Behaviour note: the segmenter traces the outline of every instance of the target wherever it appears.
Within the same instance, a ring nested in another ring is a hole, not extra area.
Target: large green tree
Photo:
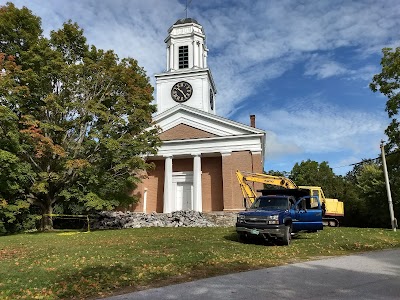
[[[0,101],[4,111],[0,111],[0,125],[5,126],[3,120],[7,113],[17,133],[5,138],[0,149],[15,155],[17,164],[26,165],[33,174],[29,177],[30,185],[25,194],[28,202],[40,208],[43,214],[52,214],[55,207],[58,211],[67,209],[77,212],[114,208],[119,205],[136,201],[129,195],[139,181],[139,173],[151,167],[143,158],[146,154],[155,153],[159,145],[158,130],[152,123],[152,115],[155,111],[152,95],[153,90],[143,69],[131,58],[120,60],[113,51],[106,51],[87,45],[83,32],[76,23],[68,22],[59,30],[51,32],[50,40],[41,35],[40,19],[36,17],[26,8],[19,9],[9,3],[0,8],[0,19],[2,71],[0,78]],[[46,219],[45,227],[51,227],[50,219]],[[9,148],[14,142],[15,148]]]
[[[383,54],[381,61],[382,68],[381,73],[374,75],[373,79],[370,85],[371,90],[375,92],[379,91],[380,92],[387,97],[386,110],[391,121],[390,125],[387,127],[386,132],[389,138],[389,149],[399,148],[400,144],[400,124],[398,119],[400,104],[400,46],[395,49],[389,48],[385,48],[382,50]]]
[[[356,177],[356,183],[359,190],[359,195],[362,202],[361,211],[364,217],[364,225],[372,227],[384,227],[390,225],[390,220],[384,179],[382,166],[375,163],[367,163],[362,165]]]
[[[27,200],[27,192],[34,175],[29,164],[19,159],[16,154],[19,147],[19,135],[17,119],[16,115],[5,106],[0,106],[0,233],[14,232],[23,229],[28,218],[29,214],[29,203]]]
[[[307,160],[300,163],[296,163],[292,169],[290,177],[298,186],[304,185],[307,186],[320,186],[324,190],[325,196],[335,198],[339,198],[342,194],[343,179],[339,176],[335,175],[327,162],[323,162],[319,163],[311,160]]]

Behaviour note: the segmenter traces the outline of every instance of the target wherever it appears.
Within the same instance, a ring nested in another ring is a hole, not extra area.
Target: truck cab
[[[303,231],[309,231],[314,232],[323,229],[321,205],[317,196],[310,196],[296,197],[296,195],[286,194],[287,190],[284,190],[285,194],[268,194],[263,191],[263,195],[257,198],[247,210],[238,214],[236,225],[236,230],[242,240],[257,236],[260,236],[268,240],[278,240],[285,245],[289,245],[291,240],[292,233]]]

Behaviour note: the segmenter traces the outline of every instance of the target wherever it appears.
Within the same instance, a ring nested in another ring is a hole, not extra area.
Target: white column
[[[193,41],[193,67],[197,67],[199,66],[198,62],[198,58],[199,54],[198,45],[196,41]]]
[[[174,44],[171,44],[170,47],[169,54],[170,58],[169,60],[170,66],[170,70],[174,70]]]
[[[173,202],[172,195],[172,156],[169,156],[165,157],[165,163],[164,184],[164,195],[163,212],[166,213],[172,212],[172,200]]]
[[[192,54],[191,58],[192,68],[194,68],[196,64],[196,56],[195,41],[192,41],[192,45],[191,50],[192,48]]]
[[[200,69],[201,68],[203,67],[203,63],[201,61],[201,48],[203,48],[203,46],[198,40],[197,42],[197,58],[196,56],[197,61],[197,65]]]
[[[207,51],[204,51],[203,57],[204,65],[204,66],[202,67],[207,68],[207,54],[208,56]]]
[[[148,189],[146,188],[144,188],[143,203],[143,213],[147,213],[147,197]]]
[[[167,63],[166,70],[169,71],[170,69],[170,62],[169,64],[170,56],[170,46],[167,46]]]
[[[202,212],[202,190],[201,169],[201,154],[193,154],[194,158],[193,163],[193,210],[196,211]]]
[[[201,44],[199,44],[199,67],[201,68],[205,68],[204,63],[204,56],[203,45]]]

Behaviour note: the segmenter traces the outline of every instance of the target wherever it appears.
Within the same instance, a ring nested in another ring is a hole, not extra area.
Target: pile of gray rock
[[[105,211],[100,213],[98,217],[94,221],[91,226],[94,229],[116,229],[129,228],[152,227],[214,227],[218,226],[203,214],[204,213],[193,211],[177,211],[170,213],[156,213],[154,212],[150,214],[130,212],[110,211]]]

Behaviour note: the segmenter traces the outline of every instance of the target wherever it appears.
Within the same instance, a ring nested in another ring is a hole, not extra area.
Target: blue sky
[[[249,125],[249,114],[256,114],[256,126],[267,131],[267,155],[264,168],[270,170],[290,171],[295,163],[304,160],[328,161],[336,174],[344,174],[352,168],[344,166],[378,156],[380,140],[385,138],[384,131],[389,122],[385,109],[386,99],[379,94],[372,93],[368,86],[374,74],[380,72],[381,48],[400,46],[400,0],[363,1],[315,0],[272,1],[262,0],[191,0],[188,16],[196,19],[205,29],[209,51],[208,62],[217,86],[216,111],[220,115]],[[154,74],[163,72],[166,67],[166,53],[164,41],[169,27],[178,19],[185,17],[185,1],[171,0],[46,0],[13,1],[18,7],[26,6],[42,19],[42,25],[45,36],[52,30],[59,29],[68,18],[79,24],[91,44],[104,49],[113,49],[121,57],[133,57],[143,66],[154,85]],[[8,2],[0,0],[0,5]]]

